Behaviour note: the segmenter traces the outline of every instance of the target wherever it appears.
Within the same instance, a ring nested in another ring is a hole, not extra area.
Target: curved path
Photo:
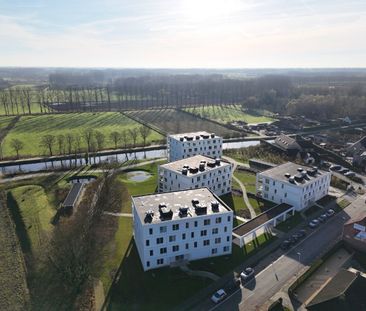
[[[229,157],[225,156],[223,156],[223,158],[233,164],[233,174],[232,176],[234,180],[238,183],[241,188],[241,190],[243,194],[243,198],[244,202],[248,208],[249,211],[252,219],[253,218],[256,217],[256,213],[250,202],[248,198],[246,189],[243,183],[235,176],[234,175],[235,169],[236,171],[237,166],[248,166],[248,165],[237,161]]]
[[[213,273],[206,271],[194,270],[190,269],[187,265],[184,265],[180,266],[180,268],[181,270],[189,275],[193,276],[197,276],[201,277],[208,278],[214,281],[218,281],[220,278],[220,277]]]

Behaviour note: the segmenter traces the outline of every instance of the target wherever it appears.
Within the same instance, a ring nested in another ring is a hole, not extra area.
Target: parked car
[[[292,243],[288,240],[285,240],[285,241],[281,243],[280,247],[282,250],[286,250],[290,248],[291,244]]]
[[[294,245],[298,242],[299,238],[295,235],[297,234],[293,234],[289,239],[289,240],[291,244],[292,245]]]
[[[226,292],[222,289],[217,290],[211,297],[211,300],[216,304],[224,300],[227,296]]]
[[[243,283],[244,283],[250,280],[254,277],[255,272],[253,268],[249,267],[248,267],[244,269],[245,270],[241,272],[240,276]]]
[[[308,225],[309,225],[310,228],[315,228],[319,226],[320,222],[319,220],[315,219],[311,221],[310,221]]]
[[[349,169],[345,168],[342,168],[339,172],[343,174],[345,174],[349,172]]]
[[[354,172],[350,171],[348,173],[347,171],[344,175],[347,177],[355,177],[356,175]]]
[[[342,166],[338,165],[334,164],[336,165],[331,165],[329,169],[333,171],[338,171],[342,169]]]
[[[327,219],[328,218],[326,214],[322,214],[321,217],[320,215],[318,219],[321,221],[319,222],[323,222],[324,223]]]
[[[302,229],[303,230],[299,230],[296,234],[295,232],[295,236],[299,239],[301,239],[305,237],[306,235],[306,230]]]
[[[329,217],[333,216],[335,213],[336,212],[332,209],[329,209],[326,211],[326,215]]]

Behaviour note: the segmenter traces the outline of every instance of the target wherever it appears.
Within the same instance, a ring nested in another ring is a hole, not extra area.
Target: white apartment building
[[[326,171],[320,170],[316,167],[308,167],[289,162],[256,174],[256,184],[257,194],[268,200],[279,204],[284,203],[294,206],[297,211],[299,211],[312,205],[318,200],[328,194],[331,178],[331,173]]]
[[[231,254],[232,248],[232,235],[233,211],[228,207],[216,196],[206,188],[191,190],[132,197],[133,222],[134,226],[133,231],[135,241],[144,271],[180,263],[204,258]]]
[[[197,155],[204,155],[209,156],[215,158],[222,158],[222,145],[223,141],[222,137],[217,136],[213,133],[209,133],[204,131],[199,132],[185,133],[180,134],[168,135],[167,140],[167,150],[168,162],[182,159]]]
[[[158,171],[158,192],[164,192],[194,189],[205,187],[209,188],[211,191],[220,196],[229,192],[231,192],[232,169],[232,165],[228,162],[219,159],[215,159],[201,155],[197,155],[192,157],[172,162],[159,166]]]

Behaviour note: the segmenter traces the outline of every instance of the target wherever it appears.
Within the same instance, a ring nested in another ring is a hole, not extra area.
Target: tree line
[[[136,148],[138,139],[142,138],[144,148],[147,144],[147,138],[152,133],[151,129],[145,126],[139,126],[141,127],[118,131],[113,131],[107,136],[101,131],[90,129],[86,129],[80,133],[69,133],[56,135],[48,134],[41,136],[39,143],[39,148],[43,149],[48,156],[61,155],[69,155],[78,154],[83,152],[90,153],[95,153],[105,149],[108,142],[112,144],[115,149],[122,148],[126,149],[130,147]],[[25,146],[24,142],[17,138],[15,138],[10,141],[10,146],[15,153],[17,158],[19,158],[21,152]]]

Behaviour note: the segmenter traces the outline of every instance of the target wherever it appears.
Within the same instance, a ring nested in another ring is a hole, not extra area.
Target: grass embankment
[[[149,124],[151,124],[159,128],[163,131],[169,133],[179,133],[200,131],[204,131],[213,132],[217,134],[226,138],[229,137],[237,137],[242,135],[238,132],[234,131],[213,122],[203,120],[191,114],[180,111],[173,109],[156,109],[152,110],[148,110],[130,111],[126,113],[140,119]]]
[[[0,290],[0,310],[25,310],[29,302],[28,290],[26,280],[26,272],[24,264],[23,255],[21,249],[15,230],[13,222],[6,206],[5,198],[2,198],[0,205],[0,243],[1,247],[0,256],[0,283],[2,284]]]
[[[238,162],[247,163],[253,158],[276,164],[281,164],[291,160],[278,153],[274,152],[271,148],[265,145],[260,144],[260,145],[245,147],[246,148],[234,149],[224,150],[224,155],[228,156],[238,161]]]
[[[243,111],[240,105],[233,105],[229,106],[203,106],[191,108],[184,109],[189,112],[205,118],[213,120],[220,123],[226,124],[231,122],[240,121],[248,123],[260,123],[273,121],[274,119],[266,116],[260,115],[256,115]]]
[[[140,124],[119,113],[109,112],[103,113],[78,113],[50,115],[28,116],[23,116],[5,138],[3,146],[3,153],[4,157],[15,157],[16,153],[11,146],[12,139],[18,139],[24,143],[24,148],[20,150],[20,155],[24,157],[31,156],[48,155],[48,151],[39,146],[42,136],[50,134],[54,136],[72,134],[81,137],[81,149],[85,151],[87,147],[86,142],[82,134],[85,130],[97,130],[105,135],[104,149],[109,149],[114,148],[114,143],[110,138],[110,133],[116,131],[120,133],[125,130],[142,127]],[[153,130],[147,138],[147,143],[159,142],[164,138]],[[59,154],[57,141],[54,142],[54,154]],[[138,133],[137,144],[143,144],[143,139]],[[128,137],[128,145],[131,146],[134,142],[129,134]],[[119,142],[119,147],[122,147],[123,142]]]

